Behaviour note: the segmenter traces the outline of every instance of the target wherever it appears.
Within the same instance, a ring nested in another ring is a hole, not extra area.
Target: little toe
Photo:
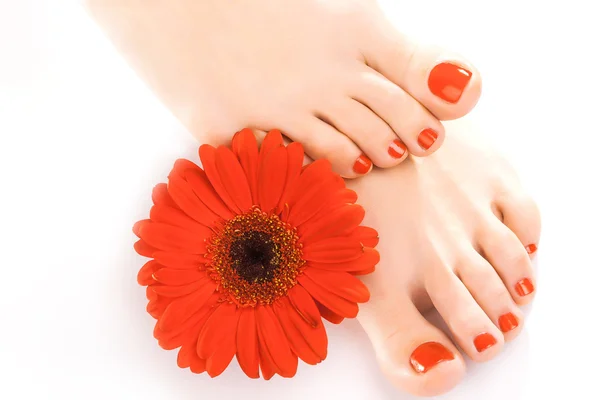
[[[489,218],[481,232],[477,235],[478,245],[485,257],[494,268],[517,304],[522,305],[529,303],[533,299],[535,292],[535,281],[534,274],[529,254],[517,236],[510,229],[495,218]]]
[[[376,166],[383,168],[395,166],[405,159],[409,154],[405,144],[399,139],[387,123],[365,105],[351,98],[345,98],[327,107],[319,117],[325,120],[342,133],[349,137]]]
[[[442,332],[427,321],[419,312],[408,298],[401,301],[388,301],[391,299],[372,298],[368,304],[362,305],[359,315],[359,320],[369,336],[375,348],[378,360],[382,371],[391,382],[400,389],[419,396],[431,396],[443,393],[454,387],[461,379],[464,374],[465,368],[464,361],[450,339]]]
[[[502,348],[504,340],[502,333],[473,297],[465,285],[455,274],[452,269],[444,266],[433,268],[426,273],[425,282],[425,287],[433,304],[446,323],[460,347],[475,361],[485,361],[489,360],[499,353]],[[511,299],[506,292],[507,298]]]
[[[512,195],[506,194],[499,197],[495,204],[502,216],[503,223],[517,236],[526,250],[530,257],[534,256],[538,248],[541,229],[541,221],[539,209],[533,199],[525,195]]]
[[[443,143],[445,132],[442,123],[422,105],[404,90],[371,68],[364,66],[358,78],[354,81],[351,95],[356,100],[372,110],[391,127],[393,131],[407,147],[409,152],[416,156],[426,156],[436,151]]]
[[[464,116],[475,106],[481,94],[481,78],[479,72],[466,60],[462,57],[435,46],[423,45],[397,31],[395,27],[390,24],[386,24],[373,28],[377,30],[370,38],[371,42],[366,46],[365,57],[368,65],[380,72],[387,78],[405,90],[428,109],[440,120],[450,120]]]
[[[492,265],[473,249],[469,251],[464,252],[463,257],[456,267],[456,274],[478,304],[488,317],[504,335],[504,340],[511,340],[518,335],[523,325],[523,313],[515,303],[511,297],[511,295]]]

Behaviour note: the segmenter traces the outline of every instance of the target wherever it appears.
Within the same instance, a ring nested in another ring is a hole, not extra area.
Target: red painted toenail
[[[395,139],[390,145],[388,149],[388,154],[392,157],[398,159],[402,158],[406,152],[407,150],[406,146],[399,139]]]
[[[515,315],[511,313],[508,313],[501,316],[500,315],[499,321],[498,319],[500,329],[505,333],[510,331],[516,328],[519,324],[517,319]]]
[[[355,162],[353,168],[354,172],[361,175],[368,173],[372,166],[372,163],[370,159],[364,155],[361,155]]]
[[[533,292],[534,290],[534,286],[530,279],[526,278],[525,278],[517,282],[517,283],[515,287],[516,292],[521,296],[525,296]]]
[[[437,140],[438,136],[437,132],[433,130],[428,128],[429,129],[425,129],[419,134],[418,139],[418,143],[424,150],[428,150],[434,143]]]
[[[428,83],[431,92],[438,97],[453,104],[458,102],[464,90],[471,78],[472,74],[469,70],[451,63],[440,63],[434,67],[430,73]]]
[[[525,247],[525,248],[528,254],[532,254],[536,252],[537,251],[537,247],[536,244],[530,244],[526,246]]]
[[[497,342],[493,335],[492,335],[488,333],[482,333],[475,337],[474,342],[474,344],[478,352],[480,352],[480,353],[496,344]]]
[[[410,363],[414,370],[419,373],[424,373],[439,363],[446,361],[450,361],[454,359],[454,354],[440,343],[434,342],[426,342],[417,347],[410,356]]]

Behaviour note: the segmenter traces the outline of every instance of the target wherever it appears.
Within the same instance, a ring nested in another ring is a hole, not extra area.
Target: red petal
[[[304,151],[302,145],[295,141],[286,147],[287,155],[287,174],[285,180],[286,181],[285,186],[277,208],[279,212],[283,209],[286,203],[289,203],[291,193],[295,188],[296,183],[300,176],[304,155]]]
[[[352,233],[350,236],[354,238],[358,238],[365,247],[369,247],[373,248],[377,246],[379,239],[378,232],[374,229],[369,227],[363,226],[358,226]]]
[[[133,225],[132,232],[139,238],[141,238],[140,232],[144,226],[149,224],[150,222],[151,224],[151,220],[147,219],[142,220],[138,221]]]
[[[287,294],[291,305],[306,323],[312,327],[316,327],[321,323],[321,319],[319,311],[317,308],[313,299],[307,291],[301,285],[296,285],[290,289]]]
[[[170,225],[162,223],[149,223],[141,226],[139,232],[142,239],[152,246],[163,250],[174,251],[181,251],[194,254],[202,254],[206,253],[206,245],[205,241],[206,237],[190,235],[186,230]]]
[[[340,324],[344,319],[344,317],[340,316],[318,302],[316,302],[317,306],[319,309],[322,317],[328,321],[333,324]]]
[[[241,211],[244,212],[250,209],[252,205],[252,201],[251,192],[244,172],[236,157],[230,149],[224,146],[220,146],[216,151],[216,157],[215,164],[223,185],[225,189]]]
[[[155,296],[157,297],[149,301],[147,305],[146,310],[153,318],[158,319],[163,315],[167,307],[171,303],[172,299],[159,296]]]
[[[200,311],[211,297],[216,289],[216,285],[212,282],[205,283],[200,289],[184,297],[172,301],[163,314],[159,321],[159,328],[163,331],[171,331],[191,317],[191,316]]]
[[[358,313],[358,307],[356,303],[347,300],[331,292],[317,284],[305,274],[303,274],[297,277],[298,282],[310,293],[313,298],[331,310],[335,313],[347,318],[354,318]]]
[[[198,311],[193,314],[186,320],[178,324],[167,326],[169,330],[161,330],[161,323],[157,323],[154,330],[154,337],[159,341],[159,345],[164,348],[170,347],[175,348],[192,340],[196,349],[199,334],[209,317],[216,308],[219,300],[219,296],[216,292]]]
[[[380,259],[379,253],[375,250],[370,248],[364,248],[364,251],[359,258],[351,261],[335,263],[329,262],[309,262],[310,267],[327,270],[340,272],[344,271],[353,273],[357,273],[364,270],[373,269]]]
[[[355,260],[362,256],[363,252],[363,248],[361,244],[358,240],[353,240],[347,237],[335,237],[316,242],[309,242],[303,249],[303,258],[308,261],[324,263],[337,263],[351,261]]]
[[[225,220],[232,218],[234,214],[231,211],[225,204],[221,198],[214,189],[204,171],[200,169],[196,171],[190,170],[186,171],[185,176],[186,181],[190,184],[192,190],[199,199],[204,204],[215,214]]]
[[[196,348],[195,343],[192,342],[182,345],[178,353],[177,360],[177,365],[181,368],[188,368],[191,364],[195,357],[197,357],[196,352]]]
[[[308,243],[312,241],[318,241],[328,237],[343,236],[347,236],[360,224],[364,217],[365,213],[363,208],[358,205],[345,205],[335,210],[319,219],[314,218],[311,222],[299,227],[299,235],[302,243]]]
[[[234,304],[228,303],[223,303],[217,308],[209,318],[200,333],[197,344],[197,352],[200,357],[206,359],[213,355],[227,335],[235,332],[238,320],[237,308]]]
[[[201,280],[202,279],[206,279],[207,277],[206,273],[198,270],[192,270],[174,269],[163,267],[159,269],[154,271],[153,276],[154,280],[162,284],[175,286],[179,286],[184,285]]]
[[[194,235],[205,237],[211,237],[213,232],[207,226],[199,224],[199,223],[189,217],[184,213],[178,209],[166,206],[156,205],[151,208],[150,215],[150,219],[154,222],[164,223],[182,228]]]
[[[246,176],[251,191],[253,203],[254,205],[258,205],[258,191],[257,187],[258,175],[258,146],[254,135],[251,129],[245,128],[234,136],[232,143],[232,149],[234,153],[238,158]]]
[[[318,285],[326,290],[351,302],[364,303],[368,301],[370,297],[369,289],[357,278],[345,272],[340,272],[311,268],[305,268],[304,273]]]
[[[200,374],[206,371],[206,360],[200,358],[196,356],[196,357],[191,363],[190,367],[190,371],[196,374]]]
[[[342,203],[337,194],[339,192],[335,182],[338,180],[333,176],[324,178],[310,186],[306,192],[298,197],[290,207],[290,223],[294,226],[298,227],[310,220],[325,207],[326,207],[332,202],[341,205]]]
[[[206,175],[214,189],[221,199],[229,208],[232,211],[236,214],[240,214],[240,209],[231,198],[222,183],[216,164],[216,150],[214,147],[207,145],[202,145],[199,150],[199,152]]]
[[[315,365],[323,360],[319,357],[318,357],[295,326],[292,321],[289,314],[295,312],[289,302],[286,298],[281,298],[273,307],[276,315],[285,333],[292,351],[300,358],[308,364]]]
[[[262,159],[271,152],[271,151],[284,145],[282,136],[280,130],[272,130],[268,132],[263,141],[260,148],[259,159],[258,165],[261,165]]]
[[[225,332],[223,338],[222,338],[218,347],[211,357],[207,359],[206,368],[209,375],[214,378],[222,373],[231,362],[236,352],[236,333],[235,328]],[[237,325],[240,312],[235,312],[235,324]]]
[[[352,204],[356,203],[356,202],[358,198],[357,194],[353,190],[346,188],[340,192],[339,197],[340,195],[340,200],[344,203]]]
[[[259,200],[259,204],[262,210],[268,212],[274,209],[278,206],[284,188],[287,171],[287,155],[286,148],[282,146],[273,150],[261,158],[262,162],[259,166],[259,178],[258,182]]]
[[[155,260],[161,264],[170,268],[177,269],[204,269],[204,265],[208,260],[201,255],[191,254],[187,254],[176,252],[155,251],[153,254]]]
[[[190,183],[176,175],[174,175],[169,178],[168,186],[168,191],[173,200],[182,211],[198,222],[206,226],[213,226],[220,218],[208,208],[198,197],[195,193]]]
[[[364,270],[355,271],[349,272],[353,275],[366,275],[371,273],[375,271],[375,266],[369,268]]]
[[[178,297],[187,295],[203,287],[203,286],[212,282],[210,279],[205,279],[200,281],[194,282],[186,285],[176,286],[172,286],[166,285],[156,284],[149,286],[150,289],[159,295],[167,297]]]
[[[154,205],[160,205],[167,206],[175,208],[178,208],[177,204],[174,202],[168,192],[167,185],[166,183],[160,183],[155,186],[152,192],[152,200]]]
[[[306,321],[302,319],[300,315],[296,313],[289,313],[289,316],[292,322],[304,338],[315,354],[322,360],[326,359],[328,342],[327,336],[324,325],[320,318],[317,326],[313,327],[306,323]]]
[[[152,255],[159,250],[151,246],[143,240],[140,240],[135,243],[134,244],[134,249],[139,255],[150,258],[154,256]]]
[[[276,373],[280,373],[268,351],[264,338],[258,335],[259,346],[260,368],[264,380],[270,380]]]
[[[279,371],[281,376],[286,377],[293,377],[296,372],[298,364],[298,358],[292,353],[288,342],[284,332],[271,306],[264,306],[260,305],[256,307],[256,314],[259,337],[263,339],[268,351]]]
[[[247,376],[251,378],[259,378],[259,358],[257,332],[255,313],[253,308],[242,308],[238,324],[236,340],[237,352],[237,359],[240,366]]]
[[[157,262],[153,260],[149,260],[140,270],[137,276],[137,280],[138,284],[142,286],[146,286],[155,283],[155,281],[152,276],[154,272],[164,267]]]

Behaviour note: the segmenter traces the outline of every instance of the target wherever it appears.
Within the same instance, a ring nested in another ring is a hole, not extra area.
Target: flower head
[[[202,145],[199,151],[203,169],[188,160],[178,160],[169,176],[168,184],[158,184],[154,190],[150,218],[134,224],[134,232],[141,239],[134,245],[137,253],[152,259],[143,266],[138,275],[138,282],[147,287],[148,311],[157,321],[153,334],[164,349],[179,349],[177,364],[196,373],[208,372],[211,377],[221,374],[235,356],[244,372],[250,377],[269,379],[275,374],[287,377],[295,375],[299,358],[311,365],[326,359],[328,338],[321,318],[337,323],[357,315],[358,304],[369,300],[368,288],[355,276],[372,272],[380,257],[373,248],[378,242],[377,231],[360,225],[365,211],[355,204],[357,197],[332,170],[328,161],[319,160],[303,168],[303,148],[298,142],[285,146],[278,130],[268,134],[259,149],[252,131],[246,128],[234,136],[231,148]]]

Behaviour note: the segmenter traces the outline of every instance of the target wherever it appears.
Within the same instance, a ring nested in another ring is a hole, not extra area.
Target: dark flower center
[[[273,279],[274,273],[279,266],[280,260],[280,255],[275,244],[270,235],[264,232],[255,231],[251,231],[246,233],[243,237],[238,238],[232,242],[229,253],[232,261],[232,266],[241,278],[250,283],[263,283]]]

